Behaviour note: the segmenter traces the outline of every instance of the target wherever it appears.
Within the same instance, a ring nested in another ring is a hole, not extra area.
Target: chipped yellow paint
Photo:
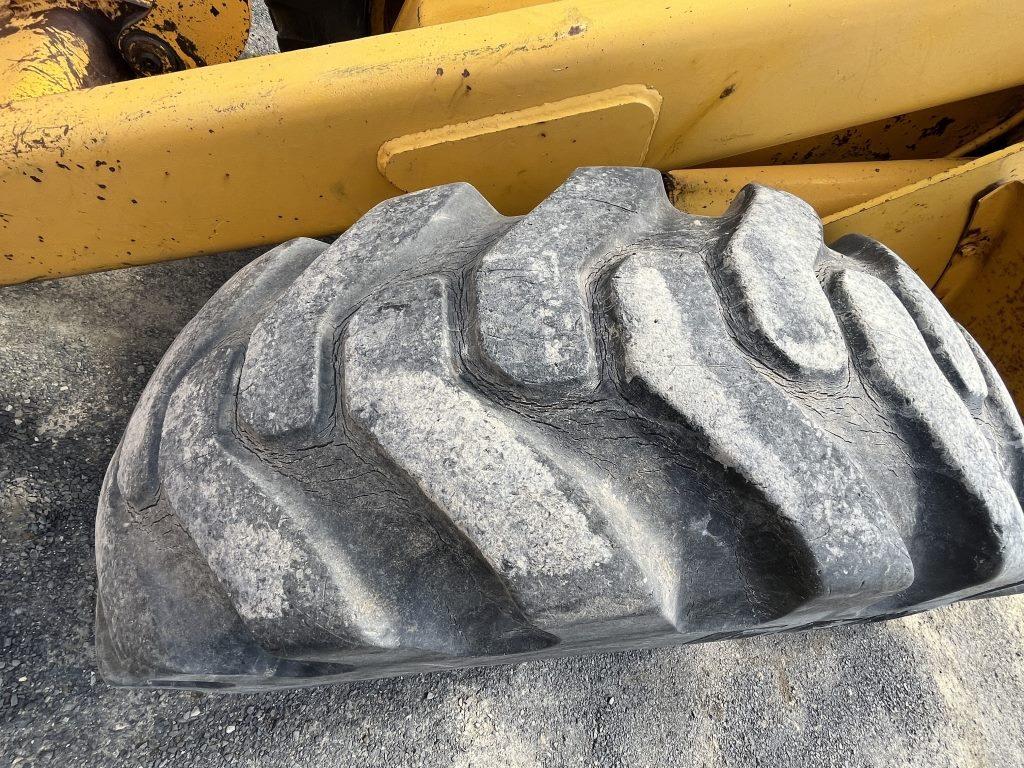
[[[864,123],[715,161],[708,165],[728,167],[791,164],[925,159],[948,156],[967,157],[989,140],[1008,128],[1024,107],[1024,88],[1017,87],[998,91]]]
[[[15,100],[44,96],[115,81],[120,78],[121,73],[116,62],[111,58],[106,40],[85,20],[73,13],[52,12],[35,18],[36,23],[0,37],[0,106]]]
[[[714,0],[668,0],[637,8],[620,0],[563,0],[505,13],[229,64],[13,103],[0,116],[0,236],[0,282],[9,283],[276,242],[298,235],[324,235],[342,230],[375,203],[401,192],[376,167],[379,148],[393,138],[549,104],[637,82],[657,91],[663,99],[644,163],[662,170],[684,168],[901,113],[1024,84],[1024,62],[1017,33],[1024,23],[1024,6],[1016,0],[958,0],[958,23],[950,25],[948,0],[830,0],[752,0],[741,8]]]
[[[481,17],[551,2],[553,0],[406,0],[393,27],[393,31],[398,31]]]
[[[152,9],[143,18],[131,25],[131,29],[161,38],[171,47],[186,68],[190,68],[234,61],[241,55],[248,38],[251,22],[250,0],[152,0]]]
[[[642,166],[662,101],[658,92],[640,85],[625,86],[540,106],[443,127],[389,140],[378,151],[378,169],[401,190],[411,191],[457,181],[471,182],[503,214],[522,214],[529,211],[578,167],[598,164]]]
[[[7,0],[0,9],[0,29],[12,27],[21,28],[35,17],[58,10],[96,13],[110,19],[122,17],[134,10],[149,8],[154,0]]]
[[[825,163],[800,165],[689,169],[669,172],[666,176],[666,183],[672,203],[683,211],[699,215],[719,216],[723,214],[745,184],[756,183],[790,192],[809,202],[820,216],[826,216],[963,164],[965,160],[935,159],[924,160],[875,162]]]
[[[949,264],[967,225],[973,204],[978,196],[995,185],[1024,178],[1024,144],[1016,144],[1001,151],[977,159],[904,188],[891,192],[827,217],[824,221],[826,239],[831,241],[850,233],[865,234],[881,241],[908,262],[930,286],[934,286]]]
[[[148,0],[12,0],[0,8],[0,106],[5,106],[12,101],[43,96],[115,81],[124,73],[112,56],[107,38],[115,20],[146,8]]]
[[[141,35],[157,39],[167,46],[174,61],[167,66],[170,70],[234,61],[241,54],[248,37],[250,22],[249,0],[13,0],[0,9],[0,103],[101,84],[125,77],[127,70],[114,62],[111,41],[124,50],[130,37]]]

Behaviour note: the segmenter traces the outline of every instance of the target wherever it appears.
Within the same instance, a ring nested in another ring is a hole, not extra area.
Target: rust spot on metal
[[[977,253],[984,253],[989,249],[992,242],[992,238],[991,234],[979,228],[973,228],[966,230],[957,246],[955,253],[954,258],[968,258]]]

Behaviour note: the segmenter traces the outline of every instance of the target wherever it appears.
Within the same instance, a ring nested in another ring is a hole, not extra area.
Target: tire
[[[97,524],[99,662],[106,680],[122,684],[243,689],[369,678],[562,654],[703,641],[898,616],[977,596],[1014,593],[1024,579],[1021,495],[1024,484],[1024,430],[1003,384],[985,356],[908,267],[879,243],[853,235],[825,248],[820,222],[807,204],[783,192],[747,186],[723,218],[692,217],[671,208],[658,173],[641,168],[583,168],[527,217],[503,218],[469,185],[455,184],[394,198],[376,207],[330,247],[312,240],[290,241],[253,262],[225,285],[173,343],[141,398],[106,475]]]

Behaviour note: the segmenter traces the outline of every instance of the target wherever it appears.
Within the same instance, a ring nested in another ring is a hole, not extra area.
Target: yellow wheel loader
[[[233,275],[183,330],[155,370],[110,460],[96,518],[96,653],[101,674],[113,684],[222,690],[299,686],[599,651],[700,642],[901,617],[962,600],[1024,592],[1024,151],[1024,5],[1014,0],[791,0],[622,2],[618,0],[270,0],[282,54],[239,60],[250,26],[247,0],[10,0],[0,13],[0,284],[13,284],[265,245],[274,247]]]

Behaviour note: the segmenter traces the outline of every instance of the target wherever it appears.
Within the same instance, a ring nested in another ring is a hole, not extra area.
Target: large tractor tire
[[[108,470],[97,521],[98,653],[104,677],[118,684],[242,688],[359,679],[563,654],[695,642],[898,616],[966,598],[1016,592],[1024,579],[1024,429],[992,364],[907,266],[879,243],[856,236],[825,247],[820,222],[808,205],[787,193],[747,186],[722,218],[694,217],[671,208],[658,173],[643,168],[581,169],[531,214],[517,219],[500,216],[470,185],[456,184],[394,198],[378,206],[329,247],[312,239],[291,241],[253,262],[223,287],[175,341],[149,383]]]

